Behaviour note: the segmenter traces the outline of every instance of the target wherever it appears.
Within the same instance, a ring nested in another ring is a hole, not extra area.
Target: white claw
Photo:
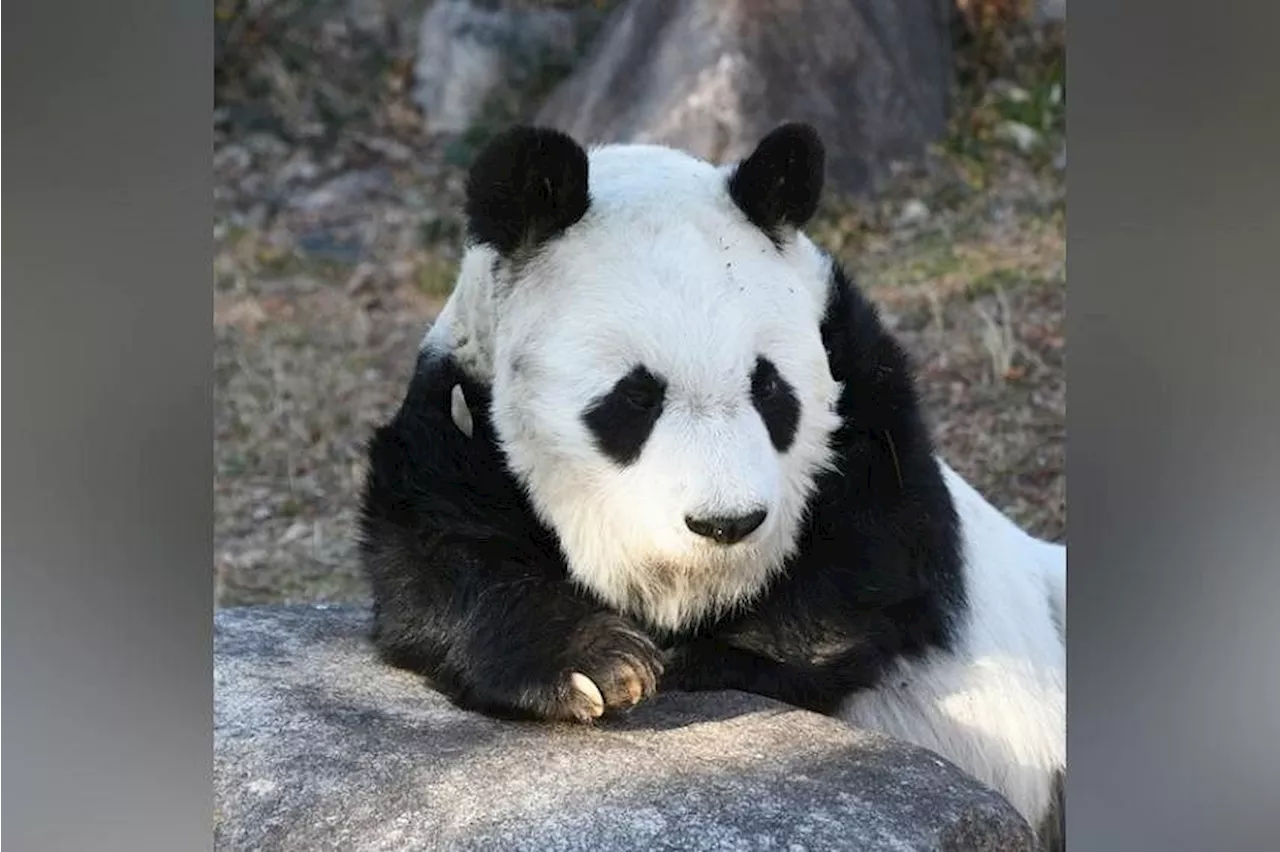
[[[454,424],[469,438],[473,433],[473,422],[471,413],[460,385],[456,385],[452,388],[451,397],[451,414]]]
[[[591,703],[591,714],[593,718],[603,715],[604,709],[604,700],[602,694],[596,684],[587,676],[577,672],[572,672],[570,680],[573,687],[588,698]]]

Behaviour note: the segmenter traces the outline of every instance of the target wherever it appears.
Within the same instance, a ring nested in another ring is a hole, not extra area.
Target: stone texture
[[[613,14],[588,54],[551,95],[536,119],[589,142],[631,141],[670,144],[717,162],[745,157],[764,134],[784,120],[804,120],[816,125],[828,146],[830,185],[850,193],[874,192],[891,173],[892,163],[920,161],[928,145],[945,134],[951,81],[950,6],[946,0],[818,0],[774,2],[759,0],[629,0]]]
[[[533,3],[526,0],[435,0],[425,13],[419,26],[417,59],[414,70],[414,99],[424,111],[428,133],[457,133],[471,128],[498,97],[517,101],[524,90],[536,85],[538,76],[551,68],[567,67],[577,57],[590,26],[592,8],[578,9],[574,3]]]
[[[627,717],[592,728],[501,722],[458,710],[412,676],[378,664],[364,638],[366,612],[358,607],[234,607],[215,614],[215,845],[221,849],[320,850],[501,850],[763,849],[1030,850],[1030,830],[1005,800],[932,754],[764,699],[737,693],[662,696]]]
[[[1035,0],[1034,9],[1034,19],[1040,23],[1061,23],[1066,21],[1066,0]]]

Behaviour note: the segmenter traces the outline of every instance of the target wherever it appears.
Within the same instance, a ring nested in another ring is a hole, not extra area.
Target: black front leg
[[[850,653],[820,664],[799,660],[779,660],[761,653],[733,645],[723,639],[700,639],[674,649],[669,653],[667,669],[659,687],[664,691],[699,691],[736,690],[758,694],[802,708],[825,714],[835,713],[844,698],[853,691],[872,685],[878,674],[878,667],[868,660]]]
[[[583,598],[566,584],[550,584],[540,579],[489,587],[471,609],[460,617],[459,635],[444,658],[442,668],[451,683],[451,697],[463,707],[496,716],[588,722],[606,712],[625,709],[654,694],[663,670],[661,654],[648,635],[630,620],[606,610]]]
[[[387,583],[378,597],[374,637],[385,661],[427,676],[433,685],[461,707],[501,718],[589,721],[609,711],[625,709],[654,694],[663,670],[662,654],[640,626],[592,601],[568,583],[510,564],[481,566],[472,561],[470,570],[458,574],[424,566],[398,576],[411,579],[391,594]],[[469,561],[456,547],[441,561],[457,564]],[[451,573],[453,582],[441,582]]]

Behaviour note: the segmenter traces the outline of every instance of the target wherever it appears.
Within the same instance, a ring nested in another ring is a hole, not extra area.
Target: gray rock
[[[892,164],[920,162],[929,144],[945,134],[952,75],[948,4],[934,0],[811,0],[805,3],[762,3],[751,0],[629,0],[612,15],[586,57],[550,97],[536,119],[590,142],[654,142],[682,148],[714,162],[739,159],[749,153],[762,136],[783,120],[804,120],[818,128],[828,146],[830,186],[848,193],[874,192],[891,174]]]
[[[1034,5],[1033,18],[1037,23],[1061,23],[1066,21],[1067,0],[1036,0]]]
[[[1038,131],[1024,123],[1013,121],[1005,121],[996,127],[996,136],[1010,143],[1022,153],[1029,153],[1040,145],[1042,141],[1042,136]]]
[[[921,225],[927,221],[931,214],[930,208],[920,199],[912,198],[904,203],[895,221],[896,228],[911,228]]]
[[[348,850],[501,850],[763,849],[1030,850],[1030,829],[1004,799],[930,753],[755,696],[736,693],[660,696],[627,716],[592,728],[497,721],[456,709],[415,677],[377,663],[365,638],[366,612],[359,607],[270,607],[223,608],[215,614],[215,844],[219,849]]]
[[[289,206],[308,213],[319,213],[329,210],[342,211],[373,199],[379,194],[389,191],[393,185],[390,173],[382,168],[349,171],[333,177],[317,188],[290,200]]]
[[[472,127],[495,97],[513,98],[543,67],[568,65],[580,50],[581,24],[575,10],[512,0],[436,0],[423,16],[418,32],[418,50],[414,73],[414,100],[422,107],[429,133],[458,133]]]

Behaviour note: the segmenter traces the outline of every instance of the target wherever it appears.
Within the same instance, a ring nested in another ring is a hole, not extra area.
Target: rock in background
[[[456,709],[416,677],[378,663],[365,636],[366,613],[362,607],[231,607],[215,614],[215,846],[220,849],[341,850],[563,850],[708,849],[1007,850],[1031,850],[1031,830],[1004,799],[931,753],[853,729],[833,719],[740,693],[660,696],[623,719],[588,727],[498,721]]]
[[[744,157],[765,133],[786,119],[814,123],[827,144],[831,186],[850,194],[874,193],[890,175],[893,162],[920,162],[928,146],[946,133],[952,71],[950,39],[951,4],[942,0],[820,0],[768,3],[757,0],[630,0],[615,12],[587,55],[548,100],[535,119],[590,142],[654,142],[679,147],[719,163]]]
[[[1039,22],[1065,22],[1067,4],[1066,0],[1036,0],[1034,12],[1035,19]]]
[[[537,92],[541,81],[565,75],[597,27],[605,2],[532,2],[517,0],[436,0],[424,14],[418,33],[418,48],[414,74],[414,99],[424,113],[427,133],[463,133],[485,119],[486,113],[519,114],[523,99]]]

